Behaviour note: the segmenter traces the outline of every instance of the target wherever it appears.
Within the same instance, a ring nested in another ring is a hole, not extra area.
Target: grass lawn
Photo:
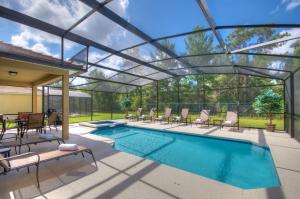
[[[240,127],[244,127],[261,128],[265,128],[265,123],[269,122],[265,118],[261,117],[244,117],[244,116],[239,118],[240,120]],[[92,120],[90,116],[83,116],[81,117],[70,117],[69,119],[70,123],[74,123],[88,121]],[[97,113],[99,114],[94,114],[93,119],[94,120],[110,120],[111,118],[111,114],[109,113]],[[284,123],[283,119],[277,118],[273,120],[273,123],[276,124],[276,130],[284,130]],[[113,115],[113,119],[120,119],[125,117],[124,113],[114,113]],[[224,119],[224,116],[211,116],[210,118],[211,120],[211,124],[213,119]],[[197,114],[193,114],[191,115],[192,121],[196,119],[199,115]],[[134,113],[129,113],[134,115],[136,113],[132,112]],[[163,113],[158,114],[162,116]]]

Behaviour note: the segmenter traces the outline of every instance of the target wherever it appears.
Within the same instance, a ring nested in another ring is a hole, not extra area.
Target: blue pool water
[[[276,187],[281,185],[274,166],[271,154],[268,148],[261,147],[247,142],[234,141],[223,139],[214,138],[206,136],[199,136],[189,135],[166,131],[162,131],[147,129],[124,126],[122,127],[107,128],[93,132],[94,134],[99,135],[113,139],[115,142],[114,148],[118,150],[132,154],[180,169],[223,182],[229,184],[245,189]]]
[[[111,121],[98,121],[94,122],[90,122],[93,124],[112,124],[115,122]]]

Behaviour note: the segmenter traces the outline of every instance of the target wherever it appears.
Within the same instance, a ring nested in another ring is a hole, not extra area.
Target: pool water
[[[95,122],[90,122],[93,124],[109,124],[107,125],[111,124],[115,124],[114,123],[113,121],[97,121]]]
[[[276,187],[280,186],[279,180],[272,158],[271,154],[268,148],[262,147],[246,142],[229,140],[204,136],[197,136],[165,131],[124,126],[99,130],[94,132],[94,134],[110,138],[115,141],[114,148],[143,158],[148,159],[196,174],[216,180],[245,189]]]

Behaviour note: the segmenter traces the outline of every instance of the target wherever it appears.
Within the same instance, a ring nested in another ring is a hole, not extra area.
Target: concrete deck
[[[97,161],[98,169],[96,169],[90,156],[86,155],[83,159],[81,155],[61,159],[42,164],[40,168],[40,176],[41,186],[39,190],[36,186],[34,167],[32,167],[29,175],[25,169],[18,172],[14,171],[4,176],[0,176],[0,198],[52,198],[56,199],[61,198],[149,198],[191,198],[212,199],[216,198],[245,199],[297,199],[300,195],[300,143],[293,139],[284,133],[272,133],[256,129],[243,129],[233,132],[230,128],[221,129],[214,127],[187,126],[140,122],[129,122],[129,125],[139,126],[148,128],[165,129],[176,131],[222,137],[247,140],[263,145],[268,145],[271,150],[282,186],[278,188],[266,189],[243,190],[217,181],[193,174],[188,172],[140,158],[123,152],[117,151],[111,148],[111,140],[97,136],[88,133],[94,129],[75,124],[70,126],[70,130],[71,136],[67,143],[77,143],[83,145],[92,149]],[[37,152],[46,151],[57,148],[57,143],[53,142],[32,146],[32,150]],[[27,149],[23,148],[24,153]]]

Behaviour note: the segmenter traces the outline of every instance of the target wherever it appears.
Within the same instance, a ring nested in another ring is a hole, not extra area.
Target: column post
[[[69,137],[69,76],[70,75],[66,74],[62,76],[62,138],[64,139],[68,139]]]
[[[34,85],[32,87],[32,111],[33,113],[37,113],[37,103],[38,99],[36,98],[38,98],[37,93],[37,87],[38,86]]]

